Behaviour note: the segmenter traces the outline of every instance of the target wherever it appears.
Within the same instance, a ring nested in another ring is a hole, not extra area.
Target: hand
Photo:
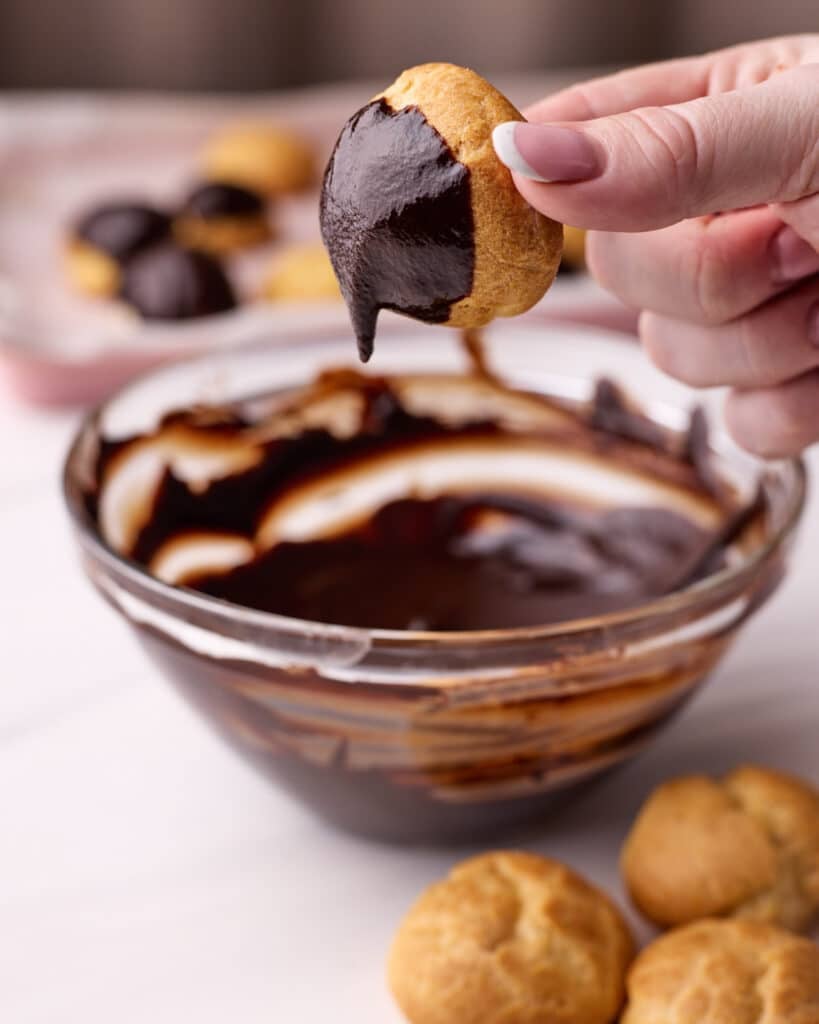
[[[639,333],[650,355],[661,369],[694,386],[730,385],[725,418],[737,442],[766,458],[793,454],[819,439],[819,34],[752,43],[704,56],[642,67],[579,85],[548,98],[526,111],[531,123],[501,125],[494,137],[499,156],[513,171],[517,188],[534,207],[557,220],[589,229],[587,256],[592,274],[625,302],[642,310]]]

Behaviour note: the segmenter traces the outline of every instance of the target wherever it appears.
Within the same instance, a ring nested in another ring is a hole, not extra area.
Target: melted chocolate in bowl
[[[706,534],[683,517],[666,510],[628,510],[586,514],[546,501],[489,493],[459,498],[402,499],[385,505],[362,523],[326,539],[284,543],[228,573],[191,575],[187,585],[228,601],[297,618],[369,628],[432,630],[477,630],[541,625],[625,608],[663,590],[665,582],[676,575],[678,564],[703,545]]]
[[[246,607],[300,619],[372,629],[454,631],[540,626],[627,609],[707,574],[724,563],[726,546],[716,530],[735,510],[730,497],[715,495],[696,467],[687,442],[675,453],[661,428],[627,408],[610,384],[600,384],[595,403],[581,416],[532,396],[525,400],[538,422],[526,428],[513,425],[520,397],[489,380],[376,380],[346,372],[329,376],[281,410],[247,416],[245,410],[193,410],[170,415],[152,436],[128,440],[106,449],[101,464],[100,524],[107,540],[161,578]],[[142,474],[153,457],[154,479],[124,520],[120,495],[134,493],[130,481],[136,466]],[[437,392],[434,402],[462,404],[457,421],[432,418],[423,398]],[[488,399],[496,406],[491,417],[480,411]],[[569,460],[561,449],[568,443],[578,450]]]
[[[380,379],[339,370],[305,388],[218,407],[193,407],[168,415],[152,432],[99,446],[82,493],[86,513],[107,546],[172,586],[156,594],[142,574],[114,571],[104,558],[90,569],[100,587],[137,627],[140,637],[173,680],[242,754],[332,822],[354,831],[394,840],[472,840],[524,822],[541,821],[570,789],[639,750],[695,690],[730,643],[735,627],[774,589],[783,569],[778,557],[750,582],[737,579],[706,592],[688,611],[661,610],[613,625],[591,619],[543,632],[538,627],[640,606],[739,558],[763,536],[771,510],[766,500],[742,500],[706,457],[704,428],[698,416],[689,434],[672,434],[630,408],[613,386],[601,385],[593,402],[575,404],[509,388],[490,378],[416,374]],[[237,614],[237,605],[293,617],[261,621]],[[222,600],[191,605],[187,588]],[[329,634],[321,621],[355,628]]]

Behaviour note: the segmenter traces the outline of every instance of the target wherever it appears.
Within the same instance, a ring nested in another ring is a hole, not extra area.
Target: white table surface
[[[461,852],[388,848],[330,832],[234,758],[159,677],[111,611],[92,592],[76,564],[57,484],[60,461],[77,417],[30,412],[0,395],[0,968],[0,1020],[9,1024],[147,1024],[320,1024],[395,1024],[399,1019],[382,981],[385,950],[397,922],[420,888],[443,873]],[[615,868],[618,846],[638,803],[655,781],[681,771],[726,769],[743,758],[767,762],[819,780],[819,502],[813,497],[792,575],[771,605],[753,621],[709,687],[650,752],[581,801],[530,847],[567,860],[622,899]],[[810,458],[819,471],[819,451]]]

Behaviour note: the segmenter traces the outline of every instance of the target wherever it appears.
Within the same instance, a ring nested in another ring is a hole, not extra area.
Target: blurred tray
[[[45,405],[83,404],[100,399],[135,374],[160,363],[262,337],[275,341],[345,328],[349,322],[341,302],[274,304],[255,299],[268,262],[287,243],[318,240],[317,191],[280,200],[272,212],[277,232],[274,242],[232,259],[228,269],[245,304],[232,313],[175,324],[146,324],[118,302],[87,299],[71,292],[61,268],[66,231],[80,211],[104,199],[135,194],[169,206],[197,179],[197,154],[212,132],[236,120],[267,118],[294,126],[314,143],[321,167],[346,116],[373,93],[370,84],[331,90],[319,90],[286,96],[236,99],[145,97],[58,97],[3,102],[0,120],[0,376],[10,391],[23,400]],[[561,278],[530,316],[632,328],[635,316],[610,300],[584,275]],[[384,316],[385,331],[396,317]]]

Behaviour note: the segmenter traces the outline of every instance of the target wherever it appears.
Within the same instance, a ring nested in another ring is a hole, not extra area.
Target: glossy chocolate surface
[[[125,265],[122,278],[121,295],[145,320],[177,320],[207,316],[232,309],[238,304],[231,285],[218,261],[203,252],[188,250],[169,244],[155,247],[137,255]]]
[[[475,256],[469,169],[457,161],[445,141],[415,106],[393,112],[384,99],[372,101],[353,116],[343,128],[325,174],[321,199],[321,230],[351,316],[361,358],[366,362],[372,352],[379,310],[390,309],[433,324],[447,321],[452,305],[472,292]]]
[[[363,516],[300,540],[284,537],[228,571],[189,571],[180,583],[233,603],[300,619],[368,628],[462,631],[543,625],[630,608],[718,569],[737,531],[710,531],[669,507],[595,507],[535,485],[527,489],[478,486],[424,497],[408,494],[383,503]],[[252,467],[212,479],[207,488],[193,487],[167,469],[153,498],[150,514],[127,554],[149,567],[165,545],[184,537],[233,536],[257,542],[260,521],[272,508],[285,506],[308,485],[349,471],[352,481],[385,458],[426,450],[434,457],[451,444],[496,445],[505,438],[504,427],[490,419],[454,425],[409,412],[388,381],[342,374],[338,387],[357,390],[363,402],[359,428],[344,438],[318,427],[266,442]],[[577,426],[588,444],[621,462],[642,453],[673,471],[710,502],[709,482],[703,480],[689,439],[678,455],[667,452],[664,430],[627,406],[614,386],[601,381],[593,403]],[[246,438],[255,427],[234,410],[203,421],[201,411],[175,414],[164,426],[181,425],[223,445]],[[105,452],[102,470],[124,448],[121,444]],[[696,447],[707,442],[699,418],[695,419]],[[508,435],[510,452],[521,437]]]
[[[170,234],[171,221],[168,215],[143,203],[105,203],[89,211],[77,224],[75,230],[76,237],[121,262],[125,261],[137,253],[166,239]]]
[[[297,618],[358,627],[447,631],[496,629],[541,625],[618,610],[664,592],[680,564],[704,543],[704,532],[683,517],[665,509],[627,509],[589,514],[544,500],[513,499],[509,495],[488,493],[426,500],[406,499],[386,504],[362,525],[331,538],[302,543],[282,543],[247,564],[224,574],[189,578],[188,586],[234,603]],[[476,529],[480,521],[499,512],[504,523],[487,534]]]
[[[190,192],[180,210],[181,216],[191,216],[205,219],[255,217],[262,215],[265,209],[265,202],[259,194],[244,187],[228,183],[208,182],[200,185]]]

